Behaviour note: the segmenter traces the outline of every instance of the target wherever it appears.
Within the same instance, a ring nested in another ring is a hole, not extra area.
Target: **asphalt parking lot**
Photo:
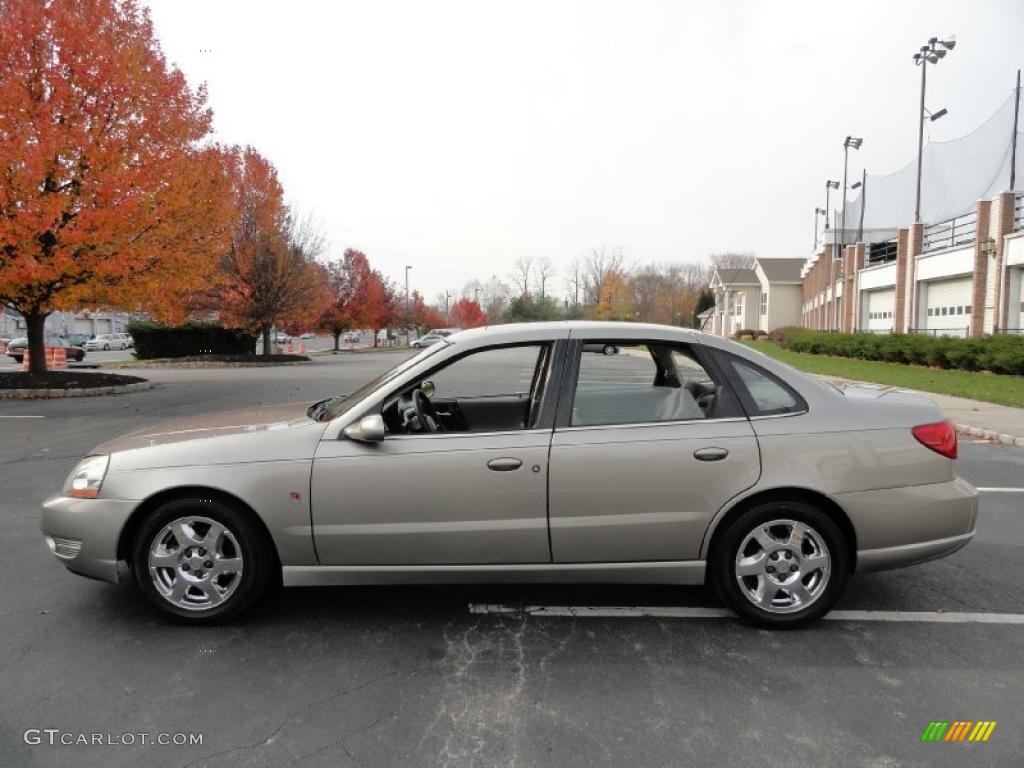
[[[306,589],[277,592],[234,624],[202,629],[179,627],[158,617],[130,583],[111,585],[71,576],[49,556],[38,528],[38,503],[56,490],[74,463],[96,443],[156,421],[252,404],[308,400],[348,391],[406,356],[406,352],[379,352],[319,358],[301,366],[238,369],[146,370],[158,388],[125,396],[0,403],[0,576],[5,587],[0,615],[0,766],[682,766],[1007,766],[1024,764],[1024,628],[1019,624],[832,620],[792,633],[754,630],[731,618],[705,618],[667,609],[718,607],[710,592],[700,588],[487,586]],[[1024,493],[987,491],[982,494],[977,537],[968,547],[946,559],[899,571],[853,577],[839,609],[1024,614]],[[960,472],[978,487],[1024,487],[1024,450],[962,441]],[[25,730],[50,728],[73,734],[202,733],[202,745],[26,745]],[[987,743],[921,743],[921,733],[932,720],[998,720]],[[472,612],[470,605],[600,607],[605,616]]]

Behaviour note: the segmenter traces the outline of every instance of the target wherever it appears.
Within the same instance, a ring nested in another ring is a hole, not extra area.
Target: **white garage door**
[[[883,289],[868,292],[864,304],[861,321],[861,326],[870,331],[890,331],[894,325],[895,289]]]
[[[931,282],[926,285],[926,309],[925,328],[952,335],[965,335],[971,319],[972,279],[968,277],[949,280]]]

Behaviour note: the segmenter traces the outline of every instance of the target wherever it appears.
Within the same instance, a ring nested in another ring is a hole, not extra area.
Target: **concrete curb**
[[[116,395],[152,389],[157,386],[155,382],[139,382],[125,385],[83,388],[53,389],[20,389],[0,390],[0,400],[12,400],[47,399],[75,397],[88,397],[93,396]]]
[[[989,440],[1000,444],[1024,448],[1024,436],[1019,436],[965,424],[957,423],[955,427],[958,433],[973,437]]]

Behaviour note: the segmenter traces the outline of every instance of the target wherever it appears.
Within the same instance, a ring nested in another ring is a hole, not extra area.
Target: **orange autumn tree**
[[[414,290],[411,295],[410,300],[410,318],[411,322],[417,329],[418,333],[422,333],[426,330],[440,327],[444,325],[444,320],[441,314],[431,306],[427,305],[422,295],[418,290]]]
[[[252,147],[237,152],[233,176],[235,219],[229,243],[220,261],[218,284],[220,318],[225,325],[261,333],[265,355],[272,353],[270,334],[272,327],[290,324],[302,326],[315,322],[321,315],[329,300],[323,269],[315,260],[324,248],[323,236],[311,220],[298,217],[284,204],[283,193],[275,167]]]
[[[318,322],[318,327],[332,334],[334,345],[334,349],[338,351],[341,334],[345,331],[369,327],[375,320],[368,311],[367,302],[370,283],[376,278],[366,256],[360,251],[348,248],[340,260],[328,264],[326,268],[326,284],[329,297],[327,305]]]
[[[147,310],[161,319],[175,319],[181,314],[179,298],[204,285],[224,244],[230,213],[224,157],[217,147],[202,144],[212,126],[204,88],[192,91],[180,71],[168,65],[154,36],[148,10],[129,0],[0,0],[0,203],[0,301],[20,313],[27,323],[31,372],[45,372],[44,333],[46,319],[53,310],[105,306]]]
[[[455,327],[466,329],[478,327],[485,325],[487,321],[486,316],[477,302],[473,300],[463,298],[453,304],[449,314],[451,324]]]

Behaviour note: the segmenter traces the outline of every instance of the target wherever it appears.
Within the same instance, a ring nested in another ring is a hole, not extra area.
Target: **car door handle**
[[[721,448],[710,447],[694,450],[693,457],[701,461],[719,461],[725,459],[728,455],[728,450]]]
[[[522,461],[516,458],[498,458],[490,460],[487,464],[488,468],[494,471],[514,471],[522,466]]]

